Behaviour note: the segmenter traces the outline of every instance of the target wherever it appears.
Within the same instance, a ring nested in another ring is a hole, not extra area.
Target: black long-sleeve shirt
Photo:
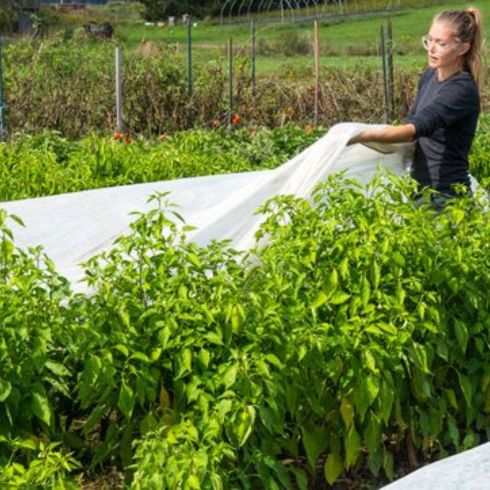
[[[408,122],[414,124],[416,131],[416,142],[414,159],[411,171],[412,177],[423,187],[430,187],[442,192],[454,194],[453,185],[460,183],[470,187],[468,156],[475,133],[480,109],[480,99],[478,87],[470,73],[463,71],[457,73],[442,82],[438,82],[436,70],[428,68],[421,77],[416,98],[408,117]]]

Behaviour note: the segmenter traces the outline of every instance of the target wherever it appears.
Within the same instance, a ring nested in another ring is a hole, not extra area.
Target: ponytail
[[[463,43],[470,43],[470,48],[464,56],[464,68],[469,71],[475,81],[481,90],[483,86],[484,80],[483,55],[483,47],[484,43],[483,34],[482,17],[479,9],[471,7],[465,10],[457,11],[444,11],[437,15],[434,20],[448,22],[454,26],[456,30],[456,37]]]

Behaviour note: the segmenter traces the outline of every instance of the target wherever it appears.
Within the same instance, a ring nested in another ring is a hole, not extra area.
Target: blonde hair
[[[470,43],[470,48],[464,56],[464,68],[468,70],[481,90],[484,82],[483,78],[484,74],[483,63],[483,47],[484,43],[483,34],[482,18],[480,10],[472,7],[464,10],[447,10],[440,13],[434,18],[434,21],[441,21],[449,23],[453,25],[456,31],[456,36],[462,43]]]

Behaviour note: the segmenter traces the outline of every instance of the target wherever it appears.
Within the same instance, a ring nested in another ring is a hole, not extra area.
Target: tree
[[[13,27],[18,15],[23,9],[30,8],[39,7],[39,0],[2,0],[0,6],[0,31],[11,31]]]
[[[141,0],[141,2],[145,7],[144,17],[150,21],[164,20],[169,16],[180,16],[186,13],[196,17],[204,17],[216,9],[217,1],[215,0]]]

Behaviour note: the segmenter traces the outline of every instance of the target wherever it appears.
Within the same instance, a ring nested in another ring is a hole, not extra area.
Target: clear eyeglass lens
[[[432,41],[430,37],[426,35],[422,37],[422,43],[423,47],[427,50],[429,50]],[[446,49],[447,48],[453,44],[438,41],[440,42],[435,42],[435,45],[436,49],[441,51]]]

